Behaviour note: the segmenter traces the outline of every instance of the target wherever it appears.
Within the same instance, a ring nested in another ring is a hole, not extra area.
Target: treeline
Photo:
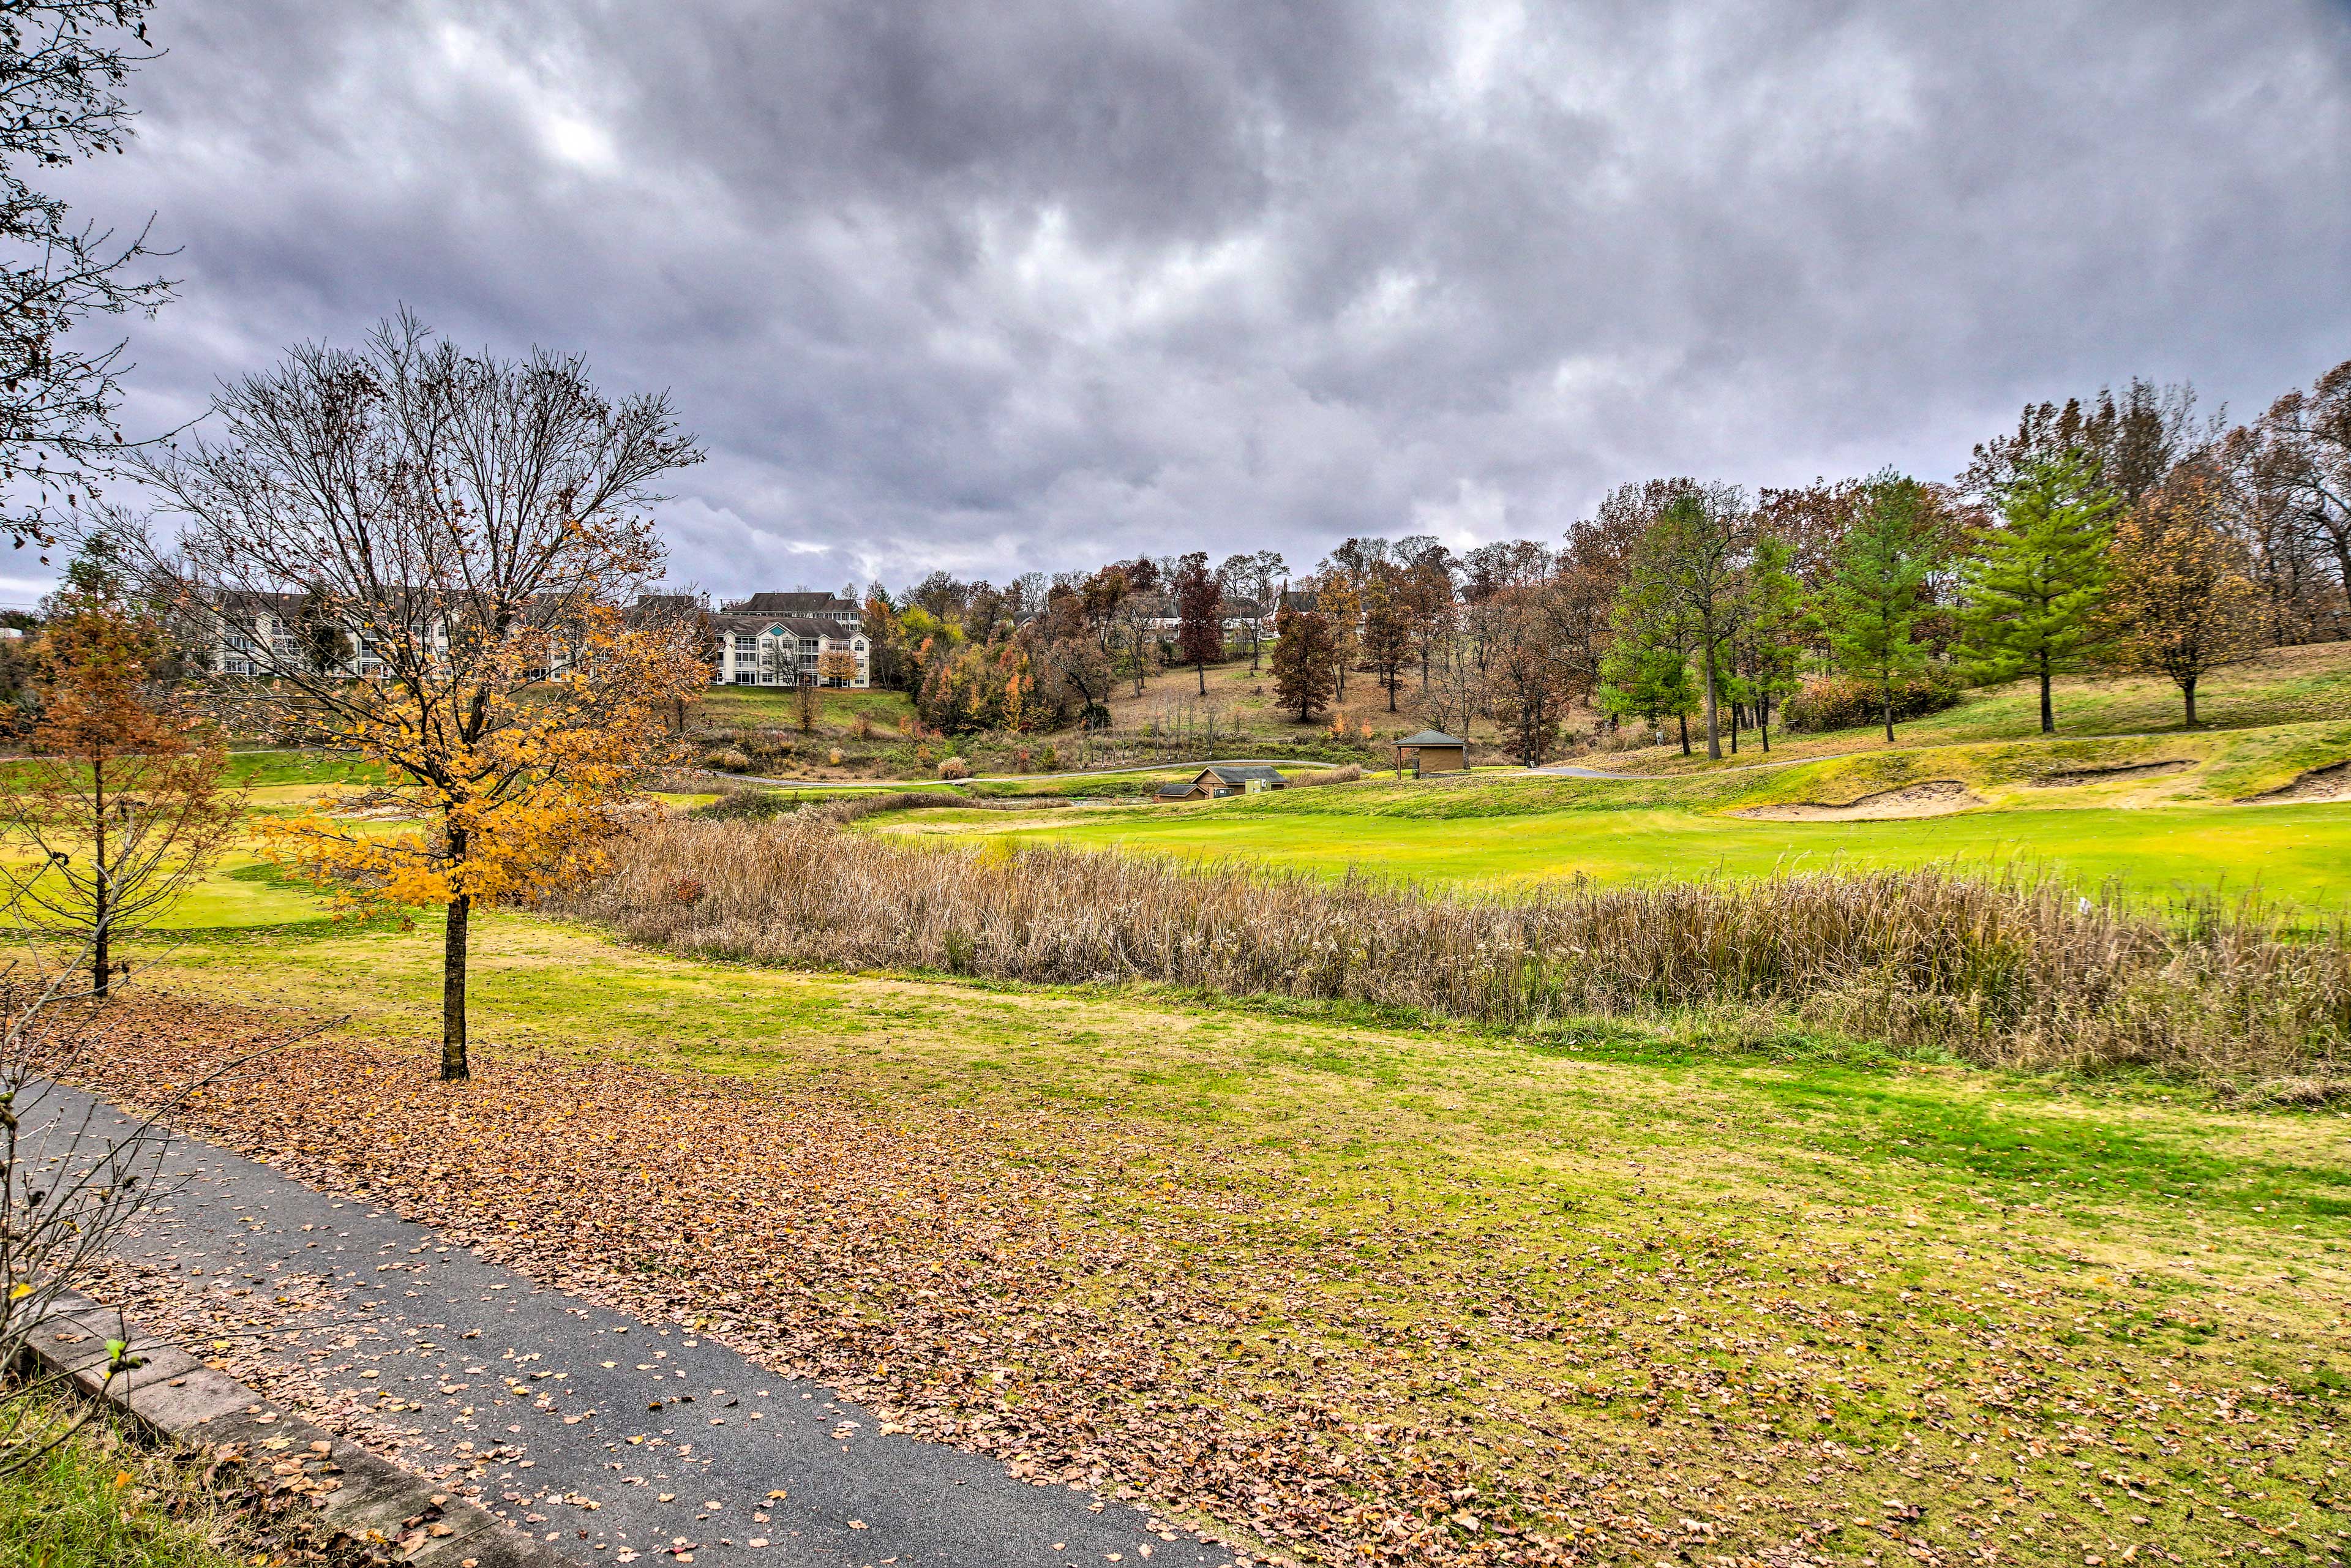
[[[1085,573],[1029,574],[1003,587],[936,574],[895,596],[875,584],[865,605],[877,681],[910,691],[924,722],[948,733],[1102,722],[1113,692],[1159,669],[1195,669],[1242,656],[1269,669],[1279,703],[1307,723],[1367,677],[1391,711],[1459,735],[1484,719],[1530,764],[1552,753],[1579,709],[1719,757],[1752,732],[1768,750],[1771,727],[1883,727],[1949,705],[1965,685],[2029,676],[2040,686],[2043,729],[2054,730],[2053,682],[2067,674],[2152,671],[2175,682],[2190,724],[2201,679],[2262,647],[2340,639],[2351,631],[2351,361],[2241,425],[2199,416],[2193,388],[2134,381],[2119,392],[2025,408],[2013,433],[1978,444],[1966,472],[1945,484],[1893,473],[1760,492],[1680,477],[1621,486],[1555,545],[1520,538],[1455,552],[1432,538],[1351,538],[1295,577],[1278,553],[1134,559]]]

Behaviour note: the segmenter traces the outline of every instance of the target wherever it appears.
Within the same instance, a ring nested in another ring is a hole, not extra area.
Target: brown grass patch
[[[1041,984],[1150,981],[1226,995],[1341,1000],[1510,1027],[1569,1018],[1716,1006],[1775,1008],[1807,1022],[1905,1047],[1947,1051],[1978,1063],[2041,1069],[2142,1065],[2203,1074],[2290,1075],[2342,1058],[2351,1039],[2351,933],[2339,924],[2288,935],[2253,904],[2199,906],[2179,918],[2084,898],[2056,882],[1924,869],[1601,888],[1582,883],[1508,896],[1441,895],[1392,883],[1051,848],[934,849],[842,831],[804,817],[770,824],[651,821],[623,845],[611,875],[550,905],[672,951],[829,968],[927,969]]]

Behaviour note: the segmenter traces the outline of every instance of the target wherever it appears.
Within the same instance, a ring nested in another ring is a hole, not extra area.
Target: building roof
[[[731,601],[722,606],[726,611],[762,615],[836,617],[859,614],[858,605],[830,591],[759,591],[742,601]]]
[[[709,622],[715,629],[725,632],[758,634],[777,627],[803,638],[820,637],[837,640],[862,634],[857,628],[824,617],[728,612],[712,615]]]
[[[1403,738],[1394,743],[1396,747],[1463,747],[1466,742],[1431,728]]]
[[[1180,798],[1189,796],[1197,788],[1197,779],[1165,784],[1158,789],[1157,795],[1164,798]]]
[[[1241,784],[1253,780],[1260,780],[1278,785],[1286,782],[1274,768],[1268,766],[1211,766],[1204,770],[1205,775],[1214,775],[1220,782],[1230,785]]]

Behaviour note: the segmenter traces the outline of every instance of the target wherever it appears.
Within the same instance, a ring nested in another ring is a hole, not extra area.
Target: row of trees
[[[879,679],[911,690],[925,720],[946,730],[1047,728],[1100,714],[1112,691],[1157,667],[1195,667],[1247,652],[1253,672],[1270,653],[1278,702],[1306,723],[1368,674],[1389,707],[1451,730],[1489,719],[1529,761],[1547,753],[1570,712],[1587,704],[1613,721],[1676,726],[1687,748],[1694,719],[1711,757],[1752,729],[1768,750],[1772,720],[1809,691],[1820,709],[1831,686],[1865,695],[1889,740],[1901,715],[1948,698],[1960,684],[2032,676],[2040,689],[2043,729],[2054,730],[2056,681],[2082,671],[2156,671],[2177,682],[2190,724],[2203,677],[2258,647],[2338,638],[2351,631],[2351,371],[2346,361],[2244,425],[2197,418],[2193,389],[2137,382],[2090,400],[2028,406],[2012,434],[1982,444],[1954,483],[1929,483],[1896,473],[1749,495],[1729,484],[1668,478],[1618,487],[1557,547],[1515,539],[1454,553],[1434,538],[1349,538],[1296,580],[1273,551],[1234,557],[1212,570],[1204,553],[1115,562],[1092,572],[1026,576],[1001,589],[936,574],[895,597],[877,584],[866,598]]]

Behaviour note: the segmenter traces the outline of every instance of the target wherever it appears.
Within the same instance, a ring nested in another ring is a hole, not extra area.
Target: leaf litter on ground
[[[1252,1553],[1325,1563],[1534,1563],[1670,1560],[1792,1564],[1896,1554],[1922,1563],[2191,1561],[2216,1554],[2339,1556],[2335,1481],[2342,1318],[2321,1333],[2243,1285],[1946,1225],[1923,1236],[1881,1206],[1793,1217],[1787,1207],[1705,1207],[1646,1196],[1652,1175],[1565,1210],[1504,1204],[1466,1175],[1451,1189],[1309,1207],[1278,1166],[1099,1112],[1051,1107],[1024,1116],[925,1103],[883,1108],[847,1088],[677,1075],[639,1066],[485,1052],[470,1084],[436,1082],[429,1051],[326,1041],[264,1059],[196,1096],[180,1124],[324,1188],[388,1206],[532,1277],[714,1335],[781,1375],[822,1380],[898,1431],[996,1456],[1019,1478],[1137,1499]],[[156,996],[120,1006],[134,1023],[103,1087],[131,1099],[280,1026],[275,1015]]]

